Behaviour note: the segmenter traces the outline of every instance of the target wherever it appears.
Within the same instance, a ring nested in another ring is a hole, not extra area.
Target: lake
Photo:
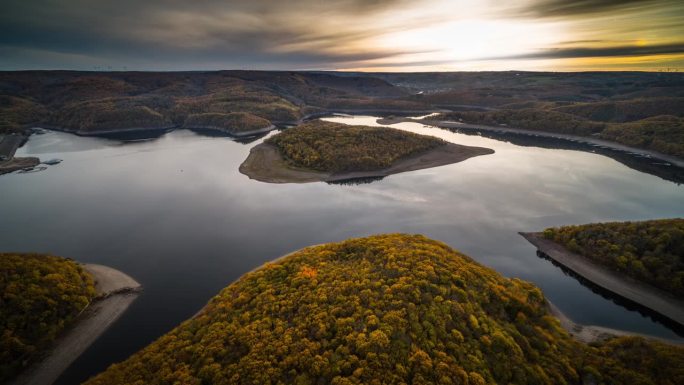
[[[535,231],[551,226],[606,221],[638,220],[684,216],[684,186],[628,167],[614,159],[590,152],[522,145],[475,135],[467,135],[413,123],[401,123],[392,127],[435,136],[460,144],[493,148],[497,153],[473,158],[457,164],[394,175],[370,183],[328,184],[270,184],[254,181],[239,173],[237,168],[260,139],[247,143],[220,137],[203,136],[187,130],[176,130],[153,140],[131,141],[86,137],[57,132],[34,135],[16,155],[63,159],[62,163],[35,173],[0,176],[0,251],[46,252],[86,262],[104,264],[124,271],[144,285],[144,292],[130,308],[60,379],[59,384],[75,384],[125,358],[197,312],[212,296],[239,276],[268,261],[305,246],[386,232],[420,233],[446,243],[506,276],[527,279],[542,288],[546,296],[576,322],[629,330],[669,338],[679,338],[673,331],[635,311],[630,311],[597,294],[544,259],[537,257],[535,248],[516,232]],[[376,117],[332,117],[327,119],[345,123],[375,125]]]

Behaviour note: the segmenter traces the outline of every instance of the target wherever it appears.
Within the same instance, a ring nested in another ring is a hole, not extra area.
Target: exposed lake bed
[[[677,338],[669,329],[603,299],[535,256],[534,249],[517,235],[517,231],[563,224],[676,216],[684,216],[684,190],[681,186],[629,168],[609,158],[589,153],[521,146],[476,136],[469,136],[412,123],[402,123],[398,128],[440,137],[451,142],[495,149],[495,154],[445,166],[399,174],[366,185],[340,186],[319,183],[304,185],[269,185],[253,181],[238,172],[238,166],[261,140],[244,145],[226,138],[206,138],[181,129],[151,141],[130,143],[51,132],[31,138],[18,154],[65,160],[59,167],[31,175],[4,175],[0,181],[0,191],[6,198],[0,242],[5,249],[50,251],[85,261],[109,264],[136,277],[147,289],[126,315],[80,359],[90,365],[73,365],[62,382],[81,380],[129,354],[196,312],[219,288],[270,258],[308,245],[383,232],[422,233],[446,242],[507,276],[521,277],[539,285],[550,299],[576,322]],[[337,117],[335,121],[374,125],[376,117]],[[126,330],[139,322],[140,330],[127,335]]]

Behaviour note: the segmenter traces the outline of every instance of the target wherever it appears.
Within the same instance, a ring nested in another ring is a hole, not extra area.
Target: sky
[[[307,0],[0,0],[0,70],[41,69],[114,70],[209,70],[232,69],[290,70],[410,71],[488,71],[492,70],[569,71],[592,70],[684,70],[684,0]]]

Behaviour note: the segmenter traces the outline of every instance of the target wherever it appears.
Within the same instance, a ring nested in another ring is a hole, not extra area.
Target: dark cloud
[[[608,57],[641,56],[645,56],[667,54],[680,54],[684,53],[684,42],[679,43],[655,45],[635,46],[634,45],[624,46],[602,47],[603,48],[591,47],[555,48],[527,54],[489,58],[484,60],[515,59],[552,59],[575,58]]]
[[[522,15],[540,17],[561,17],[584,16],[591,14],[598,14],[603,13],[638,9],[640,8],[675,4],[679,1],[665,0],[536,0],[519,11]]]
[[[375,27],[369,22],[361,26],[355,21],[410,3],[406,0],[305,0],[273,1],[261,0],[239,1],[200,0],[192,1],[170,0],[62,0],[3,0],[0,4],[0,51],[14,56],[5,57],[0,65],[7,67],[22,65],[31,57],[39,57],[42,51],[46,59],[44,63],[35,63],[37,67],[50,68],[49,58],[91,58],[102,63],[147,62],[147,66],[154,68],[159,62],[172,60],[180,64],[204,68],[208,66],[271,68],[329,67],[341,63],[387,58],[408,52],[349,48],[356,42],[390,30],[393,26]],[[402,25],[393,28],[406,28]]]

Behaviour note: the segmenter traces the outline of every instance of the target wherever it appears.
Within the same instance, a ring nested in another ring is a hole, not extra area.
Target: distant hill
[[[0,71],[0,133],[19,132],[33,125],[87,134],[130,129],[163,129],[197,126],[232,133],[268,127],[274,124],[296,124],[306,117],[329,112],[418,114],[439,109],[462,114],[449,117],[476,124],[504,124],[513,127],[591,136],[684,158],[684,73],[592,72],[564,73],[511,71],[501,72],[389,73],[263,71],[159,72]]]
[[[407,95],[404,90],[379,79],[370,77],[357,77],[343,78],[330,74],[285,72],[233,71],[207,72],[171,72],[165,73],[143,72],[20,71],[16,72],[0,72],[0,132],[15,132],[34,125],[73,131],[85,134],[118,129],[143,128],[151,129],[190,126],[205,123],[210,114],[233,114],[229,119],[220,119],[214,115],[208,125],[222,123],[253,127],[256,117],[272,123],[294,123],[307,114],[334,109],[426,109],[430,107],[419,102],[395,99]],[[229,131],[235,127],[220,126]],[[238,121],[239,116],[247,119]]]
[[[506,278],[439,242],[417,235],[394,234],[368,237],[306,248],[245,275],[213,298],[201,312],[139,352],[88,381],[86,385],[142,384],[331,384],[338,385],[361,384],[673,384],[684,382],[684,349],[635,338],[617,338],[595,346],[587,346],[573,340],[550,314],[542,292],[532,284],[516,279]]]

